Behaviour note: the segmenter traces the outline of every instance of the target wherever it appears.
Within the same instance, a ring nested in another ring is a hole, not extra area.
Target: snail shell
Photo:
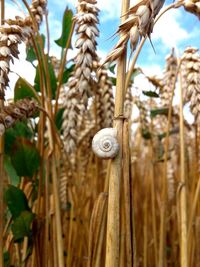
[[[106,159],[114,158],[118,153],[119,149],[119,145],[117,139],[117,130],[114,128],[105,128],[97,132],[97,133],[93,138],[92,143],[92,147],[93,151],[97,156],[101,158]]]

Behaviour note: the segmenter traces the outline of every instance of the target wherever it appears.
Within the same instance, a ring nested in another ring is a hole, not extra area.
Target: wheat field
[[[150,40],[155,24],[159,23],[160,18],[170,10],[181,8],[200,19],[200,0],[177,0],[168,5],[162,0],[136,0],[131,6],[129,0],[120,0],[121,10],[120,25],[113,34],[118,37],[113,48],[104,59],[100,58],[97,47],[97,39],[100,33],[99,26],[99,15],[101,11],[97,6],[97,0],[77,0],[76,13],[67,7],[63,14],[61,36],[56,43],[61,52],[61,58],[49,55],[51,44],[47,0],[34,0],[30,3],[25,0],[12,2],[24,8],[24,16],[13,19],[5,19],[5,1],[1,0],[0,51],[0,267],[176,267],[200,267],[200,106],[200,52],[190,43],[181,54],[173,46],[165,61],[165,65],[161,75],[149,75],[136,63],[146,40]],[[20,56],[19,47],[22,42],[26,47],[26,59],[35,69],[34,85],[19,75],[14,87],[12,100],[5,97],[10,83],[11,66]],[[136,88],[135,80],[138,75],[149,84],[150,91]],[[72,61],[68,59],[69,50],[73,47],[77,52]],[[185,107],[193,118],[193,123],[189,122]],[[41,33],[41,24],[45,25],[46,35]],[[174,104],[174,99],[178,93],[178,104]]]

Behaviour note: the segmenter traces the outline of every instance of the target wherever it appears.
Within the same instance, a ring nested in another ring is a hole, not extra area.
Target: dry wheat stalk
[[[164,0],[139,0],[132,6],[131,6],[128,12],[128,17],[119,27],[116,33],[121,36],[118,42],[112,51],[108,55],[104,63],[113,61],[119,58],[126,48],[127,44],[130,38],[131,49],[133,52],[136,48],[140,38],[147,35],[150,37],[153,30],[154,19],[164,4]]]
[[[9,128],[13,126],[16,122],[16,121],[26,119],[32,117],[38,110],[38,106],[36,101],[32,99],[25,98],[25,99],[17,101],[16,103],[12,103],[7,106],[4,107],[0,113],[0,134],[1,136],[4,132],[6,128]]]
[[[166,57],[166,64],[162,81],[163,86],[160,89],[160,94],[161,102],[164,107],[169,107],[170,101],[171,101],[172,93],[173,93],[172,90],[175,78],[176,78],[177,66],[177,59],[174,54],[174,50],[172,50],[171,54]]]
[[[18,58],[19,51],[18,48],[18,44],[30,37],[31,31],[32,31],[31,26],[32,24],[29,16],[25,19],[24,19],[17,17],[15,21],[10,19],[5,21],[5,25],[1,26],[0,29],[0,99],[4,99],[4,91],[8,85],[9,81],[8,75],[10,70],[10,61],[12,61],[13,63],[14,57]]]
[[[77,8],[78,13],[75,18],[77,25],[77,31],[78,37],[75,45],[78,50],[79,48],[77,55],[74,60],[75,62],[75,69],[73,75],[67,84],[68,88],[69,88],[64,97],[64,104],[65,110],[63,116],[63,126],[62,124],[64,139],[66,153],[72,153],[76,150],[77,142],[77,136],[78,126],[80,114],[84,113],[84,110],[87,108],[88,98],[93,95],[92,90],[94,80],[91,73],[95,70],[93,62],[96,62],[98,58],[96,52],[96,37],[100,34],[97,28],[98,20],[98,14],[99,10],[96,6],[97,0],[86,0],[88,1],[79,0]]]
[[[186,100],[190,100],[190,107],[191,111],[193,114],[197,123],[200,123],[200,93],[199,95],[200,89],[200,57],[198,51],[198,49],[190,47],[188,47],[184,52],[182,59],[183,63],[182,64],[182,69],[184,70],[187,83]]]

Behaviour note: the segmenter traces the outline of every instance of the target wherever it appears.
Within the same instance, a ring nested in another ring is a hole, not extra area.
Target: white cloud
[[[165,47],[163,48],[168,48],[175,47],[183,41],[188,38],[190,34],[186,31],[181,23],[183,22],[183,17],[181,10],[176,9],[165,13],[157,23],[154,28],[152,36],[152,40],[160,40]]]
[[[106,21],[112,19],[119,18],[120,14],[121,4],[121,1],[119,1],[120,3],[116,3],[116,0],[101,0],[97,2],[98,9],[99,7],[102,13],[102,18],[101,16],[102,21]],[[73,5],[76,6],[77,2],[77,0],[70,0],[67,2]]]
[[[118,19],[120,18],[121,10],[121,5],[122,1],[110,0],[99,0],[98,2],[97,0],[97,5],[101,12],[101,21],[105,22],[106,21],[114,19]],[[77,2],[77,0],[68,0],[68,4],[69,3],[73,5],[76,6]],[[130,0],[130,6],[133,5],[133,4],[135,0]]]
[[[17,59],[14,60],[14,64],[11,64],[11,71],[9,74],[10,83],[9,81],[9,87],[6,91],[6,98],[8,99],[13,97],[14,93],[14,88],[15,84],[19,77],[20,76],[25,79],[30,83],[33,84],[35,75],[35,71],[34,67],[30,63],[25,60],[26,56],[25,47],[24,43],[19,46],[20,55],[20,59],[19,60]]]
[[[152,89],[152,85],[149,83],[148,79],[145,78],[143,74],[136,76],[134,80],[134,85],[139,88],[139,92],[143,91],[150,90]],[[161,66],[154,64],[155,65],[147,66],[142,65],[139,67],[141,67],[145,75],[152,76],[156,75],[156,76],[160,77],[162,75],[162,71]]]
[[[14,16],[19,16],[24,17],[25,14],[23,9],[21,5],[19,5],[19,6],[13,3],[11,4],[6,3],[5,8],[5,18],[8,19],[13,19],[16,17]]]

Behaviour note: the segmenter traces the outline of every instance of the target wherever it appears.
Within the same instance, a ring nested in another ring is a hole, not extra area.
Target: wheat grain
[[[47,1],[48,0],[33,0],[31,5],[30,8],[31,11],[35,19],[38,26],[38,29],[43,19],[43,15],[46,13]]]
[[[116,33],[120,35],[120,39],[112,51],[108,55],[105,60],[103,64],[107,62],[111,62],[119,58],[121,54],[125,51],[128,41],[130,40],[131,49],[133,52],[136,48],[139,41],[141,37],[148,35],[150,37],[153,29],[154,19],[164,4],[164,0],[139,0],[129,9],[128,13],[129,17],[120,25]]]
[[[189,12],[194,14],[195,15],[200,19],[200,1],[196,0],[187,0],[185,1],[184,1],[182,5],[184,6],[185,10]]]
[[[97,120],[97,124],[99,128],[98,129],[111,127],[113,122],[114,108],[113,88],[112,83],[108,75],[106,68],[103,65],[99,70],[97,76],[98,74],[98,79],[97,86],[95,102],[96,104]],[[98,66],[100,65],[99,63]]]
[[[172,92],[174,81],[176,77],[177,67],[177,59],[175,55],[174,56],[174,51],[173,48],[171,54],[166,57],[166,64],[165,69],[163,75],[162,83],[163,85],[160,89],[161,104],[165,107],[169,107],[172,95],[173,92]]]
[[[36,101],[32,99],[22,99],[24,100],[20,100],[15,103],[12,103],[7,106],[4,107],[0,113],[0,129],[1,135],[3,134],[6,128],[10,128],[11,127],[19,120],[21,120],[29,118],[33,116],[38,110],[38,106]]]
[[[185,102],[190,101],[190,107],[191,111],[193,114],[197,123],[200,123],[200,93],[199,95],[200,89],[200,57],[197,49],[190,47],[188,47],[184,52],[182,58],[182,69],[184,69],[186,80],[187,85],[186,98]]]
[[[92,89],[94,82],[92,75],[92,72],[95,71],[93,61],[97,62],[98,58],[96,51],[96,37],[100,34],[97,28],[98,20],[98,14],[99,10],[96,6],[97,1],[93,0],[86,0],[88,1],[79,0],[77,8],[77,15],[75,16],[75,20],[77,24],[77,31],[78,37],[75,45],[78,50],[77,55],[74,60],[75,64],[75,68],[74,72],[67,85],[68,86],[68,90],[65,95],[64,100],[64,106],[65,110],[63,116],[63,126],[62,124],[64,140],[65,147],[66,153],[74,153],[76,149],[77,144],[78,130],[79,119],[83,114],[88,102],[88,98],[92,96]]]
[[[5,95],[4,91],[8,85],[9,81],[8,75],[10,71],[10,61],[12,61],[13,63],[14,57],[18,59],[19,49],[18,51],[18,46],[21,42],[26,40],[30,35],[32,30],[31,27],[31,23],[30,18],[28,18],[24,20],[18,17],[16,20],[6,20],[5,22],[6,24],[0,27],[0,99],[4,99],[4,95]]]

